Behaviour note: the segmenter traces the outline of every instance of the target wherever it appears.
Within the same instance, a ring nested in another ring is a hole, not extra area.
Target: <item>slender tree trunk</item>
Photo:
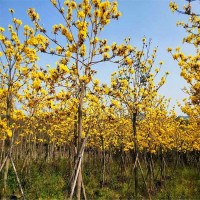
[[[139,195],[138,194],[138,169],[136,160],[137,158],[138,150],[136,138],[137,136],[136,122],[137,116],[137,112],[135,112],[134,114],[133,112],[132,124],[134,139],[134,163],[136,163],[134,170],[134,177],[135,189],[134,187],[135,192],[135,196]]]
[[[3,181],[2,194],[3,200],[6,196],[7,190],[7,182],[8,174],[10,163],[10,158],[8,155],[8,157],[5,164],[3,176]],[[6,101],[7,107],[6,113],[7,121],[7,127],[9,127],[10,129],[11,123],[11,111],[12,101],[11,103],[12,97],[10,92],[10,88],[8,85],[8,89],[7,102]],[[10,155],[11,147],[11,141],[10,137],[7,136],[5,142],[5,151],[6,155],[8,152]],[[12,135],[11,137],[13,137]]]
[[[7,184],[8,174],[10,163],[10,158],[8,157],[6,161],[4,171],[3,178],[3,182],[2,195],[2,199],[6,199],[7,189]]]
[[[148,158],[149,156],[148,163],[149,161],[148,166],[149,164],[149,169],[150,175],[149,173],[150,181],[150,190],[153,190],[155,176],[154,173],[154,167],[152,155],[149,151],[148,153]]]
[[[1,164],[5,156],[4,147],[5,143],[4,139],[1,143],[1,153],[0,158],[0,162]]]
[[[75,155],[79,152],[77,152],[78,142],[78,130],[77,132],[78,128],[78,125],[77,120],[78,122],[78,118],[77,113],[74,117],[74,122],[75,120],[74,127],[74,149],[73,147],[74,151],[74,155]],[[75,164],[76,156],[74,156],[74,160],[73,160]]]
[[[106,160],[105,155],[106,157],[105,153],[105,149],[103,136],[101,136],[102,146],[102,174],[101,187],[103,187],[105,182],[105,173],[106,161],[105,158]]]
[[[165,178],[165,174],[164,163],[164,159],[162,149],[162,147],[160,147],[160,156],[161,170],[161,179],[164,179]]]
[[[81,85],[80,92],[80,96],[78,108],[78,150],[77,152],[79,153],[81,147],[82,139],[82,117],[83,103],[84,93],[85,91],[83,83]],[[80,200],[81,198],[81,194],[82,178],[82,171],[83,170],[79,170],[79,172],[77,182],[77,192],[76,194],[77,200]],[[81,162],[80,164],[80,169],[81,169]]]
[[[122,182],[124,182],[124,178],[125,170],[126,169],[125,166],[125,155],[123,155],[123,146],[121,143],[120,154],[120,168],[121,174]]]

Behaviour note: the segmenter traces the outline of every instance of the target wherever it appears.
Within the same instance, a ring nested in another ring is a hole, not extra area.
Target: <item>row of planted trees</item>
[[[33,23],[33,29],[27,25],[22,26],[22,22],[14,17],[14,10],[10,10],[12,17],[12,23],[6,32],[4,28],[0,28],[0,107],[0,127],[1,135],[0,170],[2,174],[3,186],[1,194],[3,198],[7,196],[7,186],[8,172],[11,161],[23,198],[25,197],[16,168],[16,163],[20,160],[24,160],[22,170],[29,166],[35,160],[51,161],[61,157],[68,157],[71,164],[71,177],[66,184],[68,185],[66,197],[72,198],[76,187],[76,198],[81,199],[81,190],[86,199],[86,193],[82,175],[84,168],[82,164],[85,153],[95,152],[101,158],[102,176],[101,186],[104,186],[107,161],[109,155],[121,154],[122,169],[126,168],[125,162],[127,153],[131,157],[134,174],[135,197],[138,192],[138,173],[140,172],[149,198],[152,198],[150,193],[154,183],[154,161],[153,156],[157,155],[157,159],[160,159],[160,178],[164,178],[166,165],[166,154],[175,151],[176,163],[180,162],[180,155],[189,152],[195,155],[195,163],[198,164],[198,155],[200,147],[199,132],[199,101],[198,97],[199,83],[199,73],[193,70],[199,70],[198,55],[194,57],[186,57],[180,51],[172,55],[174,59],[180,60],[178,65],[183,66],[182,75],[192,86],[191,105],[187,103],[182,110],[188,114],[189,120],[178,119],[174,111],[168,108],[169,101],[158,94],[159,88],[165,83],[168,71],[160,79],[158,74],[163,63],[161,62],[155,67],[156,49],[151,50],[150,42],[143,38],[141,48],[132,47],[130,39],[125,39],[122,44],[112,43],[99,37],[105,27],[113,20],[118,19],[121,15],[117,8],[117,2],[94,0],[84,0],[79,4],[72,0],[62,2],[53,0],[51,2],[64,21],[52,27],[52,34],[40,24],[39,14],[31,7],[27,12]],[[101,63],[117,65],[118,69],[111,76],[111,84],[106,86],[93,77],[97,72],[93,67]],[[39,52],[59,57],[56,66],[38,67],[37,62]],[[145,160],[145,167],[148,172],[146,177],[141,161]],[[23,32],[24,37],[19,36]]]

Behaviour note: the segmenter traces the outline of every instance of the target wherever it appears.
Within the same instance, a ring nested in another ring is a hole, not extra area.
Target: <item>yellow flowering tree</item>
[[[3,136],[3,141],[5,160],[6,160],[4,170],[3,190],[2,193],[5,196],[7,188],[6,186],[7,182],[7,177],[10,160],[13,163],[11,155],[12,147],[13,143],[15,139],[15,129],[16,131],[15,123],[13,123],[16,103],[18,102],[20,96],[20,92],[25,84],[29,81],[28,75],[32,70],[31,68],[36,61],[38,60],[37,51],[35,48],[30,46],[29,43],[30,38],[34,38],[35,32],[33,29],[26,25],[22,26],[22,21],[14,17],[14,10],[10,9],[10,13],[12,14],[12,24],[8,24],[8,30],[6,30],[2,27],[0,27],[0,66],[1,88],[1,102],[4,106],[3,111],[0,112],[4,117],[4,122],[6,122],[6,132],[2,132]],[[45,38],[41,35],[40,43],[44,42]],[[21,40],[20,36],[19,36],[22,31],[24,36]]]
[[[72,94],[77,98],[77,127],[75,133],[77,136],[77,148],[79,152],[83,143],[83,120],[84,98],[87,93],[88,86],[91,81],[93,76],[96,72],[93,68],[93,66],[99,63],[112,60],[117,56],[122,56],[125,52],[125,48],[114,43],[111,47],[106,39],[100,39],[100,34],[103,30],[112,20],[117,19],[122,15],[118,10],[118,5],[116,1],[111,2],[107,0],[106,1],[96,0],[84,0],[79,3],[73,0],[66,0],[62,6],[60,1],[51,0],[52,4],[61,16],[63,20],[61,23],[53,25],[52,29],[53,35],[49,34],[47,30],[40,24],[39,15],[33,8],[28,9],[28,13],[35,26],[35,29],[40,31],[42,35],[46,36],[51,44],[52,45],[37,45],[39,38],[36,37],[29,41],[29,44],[35,46],[40,51],[44,53],[56,56],[60,58],[55,69],[52,69],[52,73],[56,84],[57,83],[61,86],[66,84],[64,83],[67,79],[68,83],[67,88],[72,88]],[[77,192],[77,198],[80,199],[82,179],[81,170],[80,173],[78,171]],[[75,185],[71,190],[70,198],[72,198]],[[64,39],[58,41],[58,35]],[[131,49],[126,49],[126,53],[127,55]],[[58,81],[59,77],[63,77],[62,81]],[[66,41],[64,45],[62,41]],[[65,74],[61,75],[63,71]]]
[[[188,14],[188,22],[177,21],[177,25],[183,27],[187,35],[182,39],[183,43],[194,46],[194,55],[187,55],[182,52],[181,48],[177,47],[173,53],[171,48],[168,48],[168,50],[172,55],[173,59],[177,61],[181,71],[180,75],[185,79],[189,87],[183,88],[190,98],[184,99],[184,105],[180,106],[183,112],[187,114],[190,118],[187,122],[191,125],[187,125],[187,131],[190,126],[191,131],[194,135],[190,137],[198,138],[200,133],[199,129],[200,121],[200,114],[199,116],[200,110],[200,53],[199,49],[200,39],[200,20],[199,13],[194,13],[192,7],[192,2],[188,1],[188,5],[183,8],[185,10],[183,14]],[[170,8],[174,11],[179,11],[178,5],[174,2],[175,3],[170,3]],[[198,146],[194,141],[195,146],[198,150]],[[197,130],[194,133],[193,130]]]
[[[196,53],[195,55],[186,55],[182,52],[180,48],[178,47],[172,55],[175,60],[177,60],[178,64],[179,65],[181,69],[181,73],[180,75],[186,80],[190,87],[189,89],[185,89],[185,90],[190,96],[190,102],[195,106],[196,104],[198,108],[200,104],[200,83],[199,85],[200,79],[200,75],[199,77],[200,71],[200,57],[199,46],[200,42],[199,37],[200,28],[199,27],[200,21],[200,17],[196,14],[192,12],[193,13],[190,13],[188,18],[188,22],[186,22],[178,21],[177,24],[178,26],[182,26],[185,30],[187,34],[187,36],[183,38],[183,43],[186,43],[193,46]],[[170,3],[170,7],[173,11],[177,11],[178,7],[176,3]],[[168,48],[168,52],[172,52],[172,48]],[[190,5],[190,0],[189,2],[190,8],[192,11],[192,5]]]
[[[146,41],[146,38],[143,38],[143,43],[142,48],[143,49],[139,50],[135,47],[131,47],[132,51],[130,55],[124,55],[124,59],[120,63],[118,71],[113,73],[111,79],[111,87],[106,94],[113,96],[116,104],[122,104],[127,113],[132,124],[132,128],[134,147],[134,157],[135,163],[137,163],[138,155],[139,151],[138,146],[137,121],[141,119],[146,113],[146,109],[150,108],[151,110],[152,102],[155,98],[160,87],[165,83],[168,72],[162,77],[160,79],[156,85],[155,82],[155,78],[159,72],[161,66],[163,63],[161,61],[158,68],[154,68],[154,64],[157,50],[155,48],[150,56],[150,42],[149,45]],[[137,195],[138,186],[137,169],[137,164],[134,170],[135,176],[135,194]],[[127,47],[130,47],[130,40],[126,38],[125,42]]]

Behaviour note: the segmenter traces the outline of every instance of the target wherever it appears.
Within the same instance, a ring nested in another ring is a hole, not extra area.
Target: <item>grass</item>
[[[107,199],[146,199],[147,197],[146,190],[140,176],[139,179],[139,194],[137,198],[134,197],[134,191],[133,176],[129,168],[124,175],[124,177],[120,176],[120,170],[117,162],[113,162],[108,166],[107,166],[105,183],[104,187],[101,187],[101,175],[100,164],[97,163],[94,168],[93,163],[85,163],[83,176],[85,187],[88,199],[106,200]],[[60,199],[64,199],[64,193],[69,180],[70,172],[69,174],[70,169],[66,160],[63,159],[56,162],[50,162],[43,165],[39,162],[33,163],[29,168],[19,175],[25,192],[26,199]],[[164,183],[161,188],[152,195],[152,199],[199,199],[200,195],[200,177],[194,167],[182,167],[174,171],[171,167],[167,170],[172,174],[171,178]],[[8,187],[9,185],[8,191],[9,195],[16,194],[19,196],[18,186],[12,169],[9,170]],[[0,176],[0,188],[2,183],[2,173]],[[40,170],[38,166],[42,166]],[[17,168],[20,169],[20,164]]]
[[[157,195],[155,198],[156,199],[175,199],[173,200],[180,199],[200,199],[200,176],[194,168],[184,167],[186,168],[180,168],[176,170],[173,174],[172,178],[169,182],[168,180],[165,185]]]

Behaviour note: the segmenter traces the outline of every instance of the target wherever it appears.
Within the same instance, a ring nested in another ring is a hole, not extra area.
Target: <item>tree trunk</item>
[[[8,157],[5,164],[4,168],[3,181],[2,195],[2,199],[5,200],[3,199],[8,199],[6,198],[7,192],[7,184],[8,174],[10,162],[10,158]]]
[[[102,146],[102,174],[101,187],[103,187],[105,182],[105,171],[106,161],[105,158],[106,160],[105,155],[106,157],[105,153],[105,149],[103,136],[101,136]]]
[[[133,112],[132,124],[134,139],[134,163],[136,163],[134,170],[134,177],[135,189],[134,187],[135,192],[135,196],[137,197],[138,191],[138,169],[136,160],[137,158],[138,151],[137,142],[137,137],[136,139],[137,134],[136,123],[137,116],[137,112],[135,112],[134,114]]]
[[[78,109],[78,146],[77,150],[78,149],[77,153],[81,152],[80,151],[82,140],[82,117],[83,101],[85,89],[83,84],[82,82],[80,89],[80,95]],[[77,200],[80,200],[81,198],[81,194],[82,178],[81,165],[80,163],[80,168],[77,181],[77,192],[76,194]]]
[[[6,196],[7,190],[7,182],[9,167],[10,163],[10,159],[9,155],[6,161],[3,175],[3,177],[2,198],[3,200]],[[10,88],[8,85],[8,92],[6,104],[7,108],[6,113],[7,123],[7,127],[10,128],[11,124],[11,113],[12,101],[12,97],[10,92]],[[7,154],[11,154],[11,146],[12,146],[11,142],[11,138],[7,135],[5,142],[5,153]],[[13,137],[12,135],[11,137]]]

